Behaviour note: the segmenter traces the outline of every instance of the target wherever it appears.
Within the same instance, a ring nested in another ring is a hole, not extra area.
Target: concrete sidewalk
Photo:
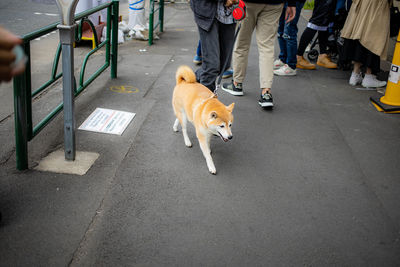
[[[0,168],[0,208],[4,217],[0,227],[0,266],[386,266],[400,266],[400,140],[400,118],[396,115],[383,114],[376,111],[368,100],[376,91],[359,90],[347,84],[350,73],[336,70],[299,71],[295,77],[275,77],[273,88],[275,107],[271,112],[258,107],[258,57],[256,43],[252,43],[243,97],[234,97],[222,91],[219,97],[224,104],[236,103],[234,113],[233,140],[225,144],[217,138],[212,140],[213,156],[218,175],[210,175],[196,139],[193,126],[188,129],[194,148],[185,148],[182,134],[171,131],[174,120],[171,102],[177,66],[185,64],[195,67],[191,62],[197,43],[198,35],[189,5],[180,3],[166,5],[165,33],[149,48],[145,42],[131,41],[119,46],[118,79],[111,80],[107,70],[75,101],[78,127],[97,106],[132,112],[138,114],[121,137],[81,131],[77,132],[78,150],[100,153],[100,157],[85,176],[34,171],[33,167],[46,155],[63,146],[62,114],[33,140],[29,147],[31,170],[20,172],[15,170],[15,155],[10,151]],[[132,86],[138,88],[138,93],[116,93],[109,89],[113,86]],[[1,131],[11,137],[13,132],[11,118],[3,122]],[[37,111],[44,113],[47,105],[38,105]],[[104,55],[99,55],[92,62],[99,63]],[[304,29],[303,19],[299,26]]]

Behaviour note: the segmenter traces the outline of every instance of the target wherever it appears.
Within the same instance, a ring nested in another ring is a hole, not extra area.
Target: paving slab
[[[70,174],[85,175],[90,168],[94,163],[100,155],[97,153],[81,151],[76,151],[76,156],[74,160],[70,161],[65,159],[65,153],[63,149],[61,149],[51,153],[40,161],[38,165],[35,168],[36,170],[41,171]]]

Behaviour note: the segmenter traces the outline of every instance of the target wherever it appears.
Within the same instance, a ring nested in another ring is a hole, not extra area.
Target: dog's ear
[[[227,110],[230,112],[232,112],[234,107],[235,103],[230,104],[228,107],[227,105]]]
[[[216,119],[217,117],[217,113],[214,111],[213,110],[210,114],[210,118],[212,119]]]

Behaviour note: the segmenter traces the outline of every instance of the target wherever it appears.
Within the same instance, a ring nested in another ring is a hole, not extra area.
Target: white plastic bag
[[[118,29],[118,44],[124,43],[125,39],[124,41],[124,34],[122,30]],[[106,38],[107,30],[107,26],[104,26],[103,29],[102,33],[101,42],[104,42]]]

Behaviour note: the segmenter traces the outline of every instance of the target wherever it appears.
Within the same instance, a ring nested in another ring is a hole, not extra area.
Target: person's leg
[[[279,58],[283,63],[287,63],[287,43],[285,38],[284,37],[286,23],[285,22],[285,15],[287,4],[286,2],[285,4],[280,17],[279,20],[279,24],[277,33],[278,37],[278,41],[280,49]]]
[[[328,40],[328,32],[327,30],[325,31],[318,31],[318,38],[320,54],[318,57],[317,64],[319,66],[331,69],[335,69],[337,68],[337,64],[332,62],[331,60],[327,54]]]
[[[297,55],[299,56],[303,56],[307,46],[311,42],[314,37],[314,36],[317,31],[308,27],[303,31],[303,32],[300,39],[297,51]]]
[[[353,70],[351,76],[349,80],[349,84],[355,86],[361,83],[363,78],[362,79],[361,68],[362,64],[359,62],[354,62],[353,66]]]
[[[225,72],[229,69],[231,60],[232,60],[232,54],[234,42],[234,37],[236,24],[227,24],[219,23],[219,28],[220,54],[220,73],[224,73]],[[225,69],[221,69],[224,68],[225,66]]]
[[[297,25],[304,3],[296,2],[296,14],[293,20],[285,25],[284,29],[283,38],[286,43],[286,53],[287,53],[285,65],[282,66],[278,69],[274,71],[274,74],[280,76],[292,76],[297,75],[296,67],[297,65],[297,37],[298,29]],[[275,69],[275,62],[274,67]]]
[[[359,62],[354,62],[353,68],[353,72],[358,74],[361,73],[361,68],[362,64]]]
[[[248,62],[248,57],[250,46],[252,34],[254,30],[256,23],[256,17],[259,9],[258,4],[250,3],[246,3],[246,17],[241,22],[241,28],[237,36],[234,48],[232,62],[234,74],[233,75],[233,81],[236,86],[238,82],[239,83],[243,83],[246,73],[247,66]]]
[[[201,42],[199,39],[198,45],[196,50],[196,54],[193,59],[193,62],[196,64],[201,64],[202,62],[201,46]]]
[[[328,31],[318,31],[318,44],[320,52],[320,54],[325,54],[327,53],[328,41]]]
[[[200,38],[202,50],[202,63],[201,68],[196,70],[196,79],[202,84],[208,88],[212,91],[216,90],[215,89],[215,82],[220,70],[220,54],[218,24],[215,20],[208,32],[198,27]]]
[[[286,63],[288,64],[290,68],[295,69],[296,69],[297,59],[296,54],[297,56],[297,39],[298,29],[297,25],[304,3],[298,2],[296,2],[296,13],[295,17],[291,22],[287,24],[285,28],[285,32],[284,36],[286,37],[287,53],[287,59]]]
[[[310,62],[303,57],[303,55],[308,45],[312,40],[313,39],[316,32],[317,31],[308,27],[303,31],[303,33],[301,36],[300,41],[298,46],[296,59],[297,61],[296,68],[305,69],[311,70],[316,68],[315,64],[310,63]]]
[[[379,72],[380,70],[380,58],[379,56],[374,54],[360,44],[358,45],[361,47],[364,54],[363,59],[363,64],[366,68],[366,72],[362,81],[362,86],[365,87],[375,88],[378,87],[383,87],[386,85],[386,81],[384,81],[378,80],[375,74]]]
[[[255,26],[257,13],[258,13],[259,5],[251,3],[246,3],[246,17],[240,22],[240,29],[236,39],[232,57],[233,75],[232,82],[228,83],[222,83],[221,89],[233,95],[238,96],[243,96],[243,89],[242,84],[245,78],[248,61],[248,57],[250,46],[252,34]]]
[[[197,49],[196,53],[198,56],[202,56],[201,51],[201,40],[199,40]]]
[[[269,93],[272,85],[273,77],[273,69],[274,47],[275,40],[277,32],[279,18],[281,14],[283,8],[283,4],[279,5],[275,5],[265,4],[262,10],[259,14],[257,19],[256,30],[256,36],[259,53],[260,84],[260,87],[262,91],[262,95]]]

